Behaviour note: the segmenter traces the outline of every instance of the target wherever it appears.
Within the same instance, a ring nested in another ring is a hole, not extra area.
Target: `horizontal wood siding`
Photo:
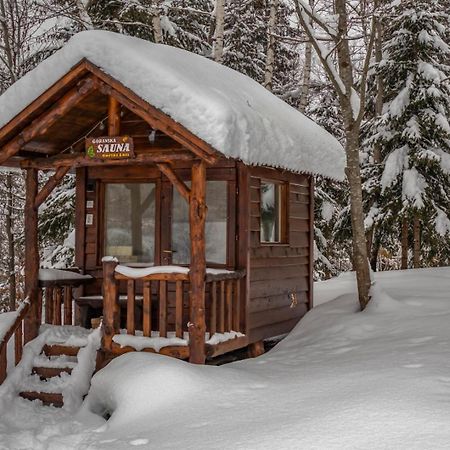
[[[311,217],[311,177],[304,175],[297,175],[269,169],[251,168],[250,173],[250,257],[249,280],[250,285],[249,304],[249,341],[254,342],[290,331],[308,310],[311,280],[311,232],[312,228]],[[282,244],[260,244],[260,187],[262,179],[285,182],[287,186],[287,205],[285,213],[287,217],[287,241]]]

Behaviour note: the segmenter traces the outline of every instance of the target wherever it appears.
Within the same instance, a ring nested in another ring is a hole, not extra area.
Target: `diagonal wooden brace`
[[[19,152],[22,146],[39,136],[44,134],[54,123],[99,87],[95,78],[91,76],[80,81],[77,85],[68,92],[48,110],[36,119],[19,134],[5,145],[0,152],[0,165]]]
[[[170,164],[166,163],[157,163],[157,166],[160,170],[172,183],[178,191],[183,198],[189,203],[191,195],[191,190],[187,186],[181,179],[174,171]]]

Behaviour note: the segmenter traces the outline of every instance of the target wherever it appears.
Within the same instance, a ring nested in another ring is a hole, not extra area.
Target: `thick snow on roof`
[[[226,156],[241,160],[248,164],[265,165],[287,169],[292,171],[318,174],[339,180],[344,178],[344,152],[338,141],[323,129],[248,77],[205,58],[177,48],[155,44],[140,39],[104,31],[86,31],[76,35],[61,49],[17,82],[0,97],[0,127],[5,125],[81,60],[85,58],[138,95],[144,100],[158,108]]]

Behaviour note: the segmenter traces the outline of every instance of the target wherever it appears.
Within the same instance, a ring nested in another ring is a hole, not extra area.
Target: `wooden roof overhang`
[[[222,156],[218,151],[160,110],[151,105],[121,83],[104,72],[85,58],[75,66],[64,76],[23,110],[0,130],[0,165],[47,170],[59,170],[59,176],[76,167],[100,165],[147,164],[163,164],[178,160],[200,159],[209,164],[213,164]],[[123,122],[129,122],[131,127],[136,126],[138,137],[135,143],[136,157],[128,160],[109,160],[105,161],[86,158],[84,154],[84,137],[104,135],[101,124],[108,121],[108,105],[111,98],[122,106]],[[148,135],[153,130],[156,134],[155,142],[149,142]],[[143,123],[148,125],[149,129],[143,129]],[[141,123],[137,123],[136,118],[140,119]]]

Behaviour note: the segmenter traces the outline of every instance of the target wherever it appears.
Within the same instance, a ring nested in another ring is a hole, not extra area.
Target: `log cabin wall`
[[[258,168],[250,168],[250,195],[250,222],[249,291],[248,330],[250,343],[255,341],[289,332],[306,312],[311,304],[312,295],[313,235],[313,206],[312,195],[313,185],[312,177],[283,172],[279,170]],[[280,243],[261,243],[261,181],[281,183],[282,187],[281,213],[285,222],[281,233],[285,233]]]
[[[83,297],[101,296],[103,279],[102,266],[102,258],[105,254],[104,245],[105,236],[104,212],[105,184],[110,183],[127,183],[152,181],[156,185],[155,200],[155,246],[154,263],[162,265],[171,264],[170,254],[162,251],[171,247],[171,223],[173,194],[174,188],[172,184],[156,167],[147,165],[107,166],[82,168],[77,169],[76,240],[76,264],[86,273],[95,277],[96,281],[84,288]],[[216,180],[227,181],[227,218],[228,222],[227,233],[227,265],[219,266],[231,270],[236,268],[247,269],[238,264],[236,241],[237,166],[234,160],[223,160],[214,166],[207,169],[207,180]],[[168,300],[168,318],[169,332],[175,325],[175,286],[169,285]],[[178,176],[185,181],[190,181],[191,162],[176,162],[173,166]],[[184,284],[184,311],[188,312],[189,296],[189,286]],[[210,291],[206,291],[206,313],[208,329],[210,313]],[[142,295],[142,283],[136,283],[136,295]],[[126,283],[121,283],[120,294],[126,294]],[[190,318],[185,316],[182,323],[187,324]],[[153,286],[154,296],[157,297],[157,286]],[[99,301],[92,300],[92,304],[101,305]],[[158,302],[154,302],[155,309]],[[245,294],[241,297],[245,300]],[[139,310],[137,314],[139,322]]]

